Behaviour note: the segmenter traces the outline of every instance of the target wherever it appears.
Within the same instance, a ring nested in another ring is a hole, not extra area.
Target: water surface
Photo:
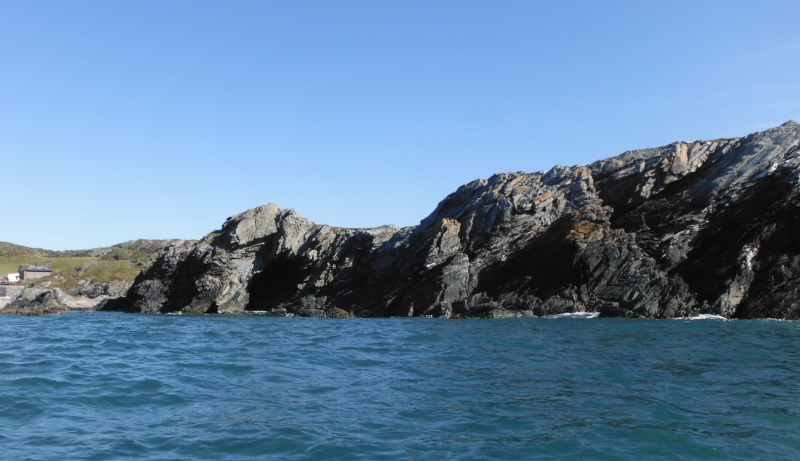
[[[109,313],[75,313],[50,318],[0,317],[0,458],[7,459],[319,459],[422,459],[799,459],[800,450],[800,323],[772,321],[658,320],[547,318],[488,320],[383,319],[340,320],[254,316],[150,316]]]

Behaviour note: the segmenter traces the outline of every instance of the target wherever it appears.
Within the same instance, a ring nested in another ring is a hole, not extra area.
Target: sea
[[[0,316],[0,460],[100,460],[123,459],[174,460],[522,460],[755,460],[800,459],[800,323],[773,320],[733,321],[711,317],[666,320],[604,319],[590,315],[543,318],[449,320],[418,318],[332,320],[251,315],[139,315],[93,312],[78,312],[50,317]]]

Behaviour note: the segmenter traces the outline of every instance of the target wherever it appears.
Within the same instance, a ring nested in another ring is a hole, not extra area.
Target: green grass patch
[[[0,242],[0,257],[27,256],[38,256],[51,257],[58,256],[57,252],[49,250],[30,248],[5,242]]]
[[[57,257],[91,257],[92,250],[75,250],[57,251],[26,247],[5,242],[0,242],[0,258],[19,256]]]
[[[93,257],[54,257],[32,256],[12,255],[14,256],[0,256],[0,273],[4,277],[11,273],[18,272],[20,266],[30,264],[51,265],[55,273],[70,273],[81,269],[85,264],[99,260],[99,258]]]
[[[16,284],[28,287],[37,287],[60,288],[65,292],[79,287],[79,281],[90,281],[96,283],[102,283],[114,281],[132,281],[144,267],[131,261],[121,260],[111,261],[92,258],[65,257],[52,259],[68,269],[61,271],[56,271],[53,276],[38,279],[24,280]]]
[[[139,273],[142,269],[142,266],[132,261],[124,260],[100,260],[91,266],[86,268],[82,273],[75,274],[73,278],[78,279],[89,279],[107,281],[114,281],[133,280]]]
[[[155,249],[149,252],[146,246],[142,249],[138,249],[115,247],[93,250],[59,251],[31,248],[0,241],[0,276],[5,277],[10,273],[16,273],[21,265],[39,264],[53,266],[54,275],[45,278],[20,281],[18,284],[28,287],[39,287],[43,286],[58,287],[66,291],[79,287],[78,282],[82,280],[97,283],[116,281],[131,281],[156,257]],[[102,258],[90,256],[96,254],[103,254]]]

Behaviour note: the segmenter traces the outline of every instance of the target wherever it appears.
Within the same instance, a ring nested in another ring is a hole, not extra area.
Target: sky
[[[0,214],[0,241],[56,250],[102,247],[138,238],[198,238],[220,227],[227,217],[267,202],[294,209],[318,223],[346,227],[418,224],[443,198],[464,183],[500,172],[548,170],[555,165],[586,164],[633,149],[661,146],[676,141],[742,136],[800,117],[800,2],[792,1],[447,1],[168,1],[0,1],[0,184],[4,193]]]

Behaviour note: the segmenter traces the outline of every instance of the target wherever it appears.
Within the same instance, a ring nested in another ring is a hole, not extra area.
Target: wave
[[[718,315],[708,314],[698,314],[697,316],[687,317],[677,317],[673,319],[678,320],[721,320],[725,321],[732,320]]]
[[[571,313],[565,313],[545,316],[545,318],[580,318],[585,319],[598,318],[600,314],[599,312],[573,312]]]

